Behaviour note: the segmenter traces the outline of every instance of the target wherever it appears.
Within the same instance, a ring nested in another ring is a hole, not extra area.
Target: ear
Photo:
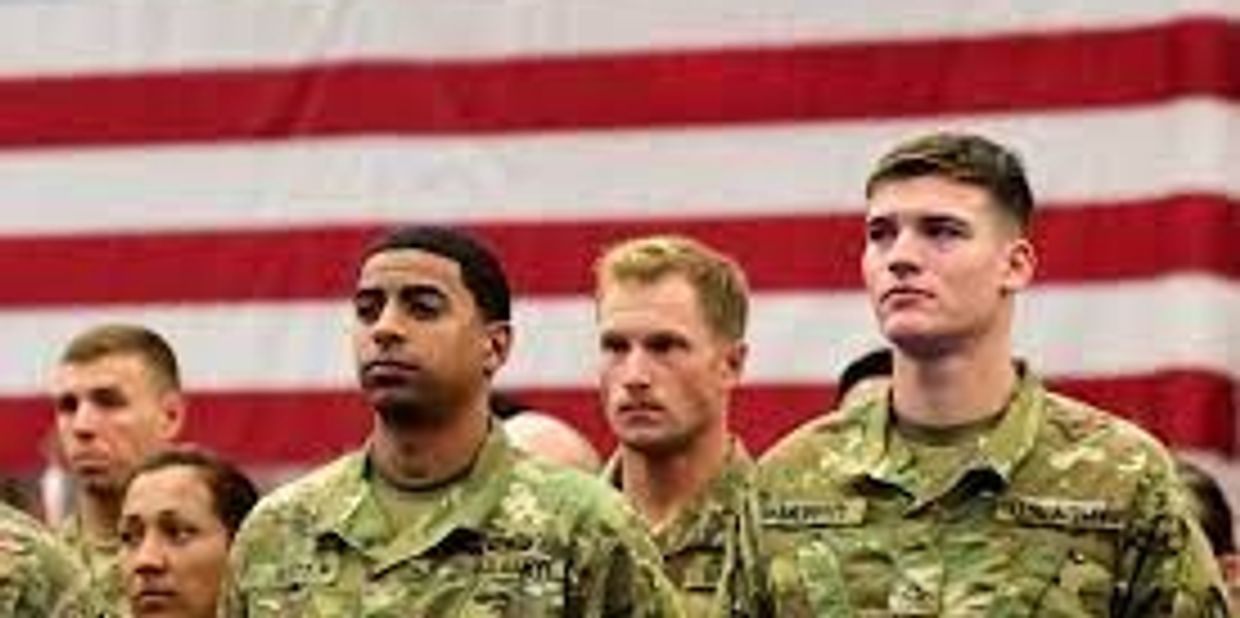
[[[746,342],[742,341],[733,341],[724,343],[726,345],[724,358],[725,370],[727,374],[726,378],[731,386],[737,385],[740,381],[747,360],[748,352],[748,346]]]
[[[1018,237],[1011,242],[1007,249],[1006,256],[1005,272],[1001,288],[1004,295],[1010,295],[1031,285],[1036,268],[1037,262],[1036,252],[1031,241],[1025,237]]]
[[[506,362],[509,356],[513,341],[513,331],[510,323],[497,321],[485,324],[486,346],[484,364],[484,373],[489,377],[494,376]]]
[[[183,427],[186,414],[187,405],[184,395],[176,390],[169,390],[160,397],[161,428],[160,433],[161,437],[170,442],[180,434]]]

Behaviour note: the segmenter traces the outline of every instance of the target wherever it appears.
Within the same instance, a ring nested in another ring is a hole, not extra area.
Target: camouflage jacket
[[[66,592],[79,588],[84,575],[68,549],[33,519],[6,505],[0,504],[0,617],[41,618],[54,615],[63,604]]]
[[[661,572],[657,550],[622,497],[602,483],[582,473],[538,462],[510,447],[500,430],[493,429],[469,474],[454,483],[423,527],[392,528],[375,498],[365,452],[353,453],[263,499],[246,521],[233,546],[231,575],[221,610],[221,616],[422,617],[483,616],[681,616],[672,587]]]
[[[72,551],[80,564],[84,566],[88,584],[77,591],[72,607],[79,608],[85,605],[85,597],[90,596],[89,600],[94,606],[89,615],[99,618],[116,618],[129,615],[119,555],[121,550],[119,541],[113,540],[102,541],[89,538],[85,532],[79,515],[75,514],[66,520],[56,533],[59,537]],[[87,615],[82,609],[75,609],[75,615]]]
[[[878,398],[812,422],[784,440],[763,458],[759,472],[765,542],[772,556],[771,579],[779,616],[1225,616],[1220,576],[1202,534],[1189,514],[1167,453],[1156,441],[1129,423],[1085,404],[1046,392],[1035,378],[1025,375],[998,424],[976,436],[976,446],[955,473],[931,479],[920,478],[908,445],[892,430],[887,398]]]
[[[685,507],[654,538],[662,554],[665,571],[679,592],[682,605],[687,615],[695,617],[750,617],[771,615],[764,580],[764,562],[761,557],[758,539],[758,511],[752,488],[753,462],[738,439],[733,439],[724,469],[701,494]],[[620,486],[621,461],[616,455],[607,465],[603,475],[616,487]]]

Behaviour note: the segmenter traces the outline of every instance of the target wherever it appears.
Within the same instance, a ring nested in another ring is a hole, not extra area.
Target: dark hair
[[[129,478],[129,483],[143,474],[181,466],[193,469],[201,476],[212,497],[214,511],[228,531],[230,536],[234,535],[244,519],[258,499],[258,492],[253,483],[234,465],[207,450],[191,446],[178,446],[155,454],[143,461]]]
[[[96,326],[75,336],[66,347],[59,360],[64,364],[79,364],[90,363],[108,356],[130,354],[137,356],[151,371],[158,382],[159,387],[171,390],[180,390],[180,377],[178,363],[171,347],[163,337],[149,328],[137,325],[120,323]]]
[[[362,257],[363,262],[378,253],[395,250],[412,249],[425,251],[452,260],[460,266],[464,285],[470,292],[481,313],[488,322],[499,321],[509,321],[511,316],[511,296],[509,284],[501,264],[495,254],[479,240],[459,230],[442,227],[417,226],[401,228],[390,231],[373,241],[364,251]]]
[[[1001,145],[982,136],[958,133],[934,133],[903,142],[879,159],[867,181],[865,191],[868,199],[882,183],[925,176],[940,176],[982,188],[990,193],[1000,210],[1010,215],[1022,231],[1027,230],[1032,218],[1034,200],[1019,156]]]
[[[1216,556],[1235,552],[1232,512],[1221,489],[1215,480],[1201,468],[1184,460],[1177,460],[1176,464],[1177,472],[1191,499],[1193,510]]]
[[[847,365],[839,377],[836,392],[836,402],[837,406],[841,403],[848,392],[859,383],[867,379],[881,377],[890,377],[893,372],[893,354],[890,348],[876,348],[853,360]]]

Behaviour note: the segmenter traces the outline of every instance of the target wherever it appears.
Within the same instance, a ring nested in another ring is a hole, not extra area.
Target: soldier
[[[596,265],[596,295],[601,359],[600,384],[605,416],[620,444],[604,475],[630,499],[651,529],[663,555],[666,571],[679,590],[685,611],[691,616],[757,616],[766,614],[756,535],[757,513],[751,490],[752,462],[740,440],[729,433],[727,419],[730,397],[740,378],[747,350],[744,340],[748,301],[744,274],[732,260],[691,239],[670,236],[641,238],[618,244],[603,255]]]
[[[4,504],[0,504],[0,616],[40,618],[59,614],[64,606],[66,592],[83,588],[83,574],[68,549],[36,521],[25,514]]]
[[[236,537],[223,611],[224,616],[349,616],[370,617],[445,616],[680,616],[673,590],[660,572],[657,552],[623,498],[592,477],[570,469],[536,461],[512,448],[487,407],[490,382],[508,357],[511,341],[509,286],[497,259],[478,242],[459,232],[441,228],[407,228],[382,237],[365,251],[353,299],[353,341],[362,392],[376,417],[367,445],[261,500]]]
[[[780,615],[1226,616],[1218,571],[1176,485],[1174,468],[1165,449],[1134,425],[1088,405],[1047,391],[1031,370],[1012,360],[1011,335],[1015,295],[1031,282],[1036,258],[1027,232],[1034,204],[1019,159],[1001,146],[973,135],[935,134],[904,143],[880,159],[867,184],[868,213],[862,270],[878,325],[895,352],[890,397],[872,398],[797,430],[763,458],[760,483],[764,491],[763,526],[773,556],[772,579]]]
[[[145,458],[170,444],[180,430],[185,412],[177,362],[171,347],[160,335],[144,327],[124,324],[108,324],[87,330],[74,338],[66,347],[52,376],[52,398],[60,447],[73,480],[75,511],[60,529],[60,537],[73,549],[89,574],[93,591],[118,613],[125,603],[122,577],[119,566],[120,546],[117,527],[125,483],[136,466]]]

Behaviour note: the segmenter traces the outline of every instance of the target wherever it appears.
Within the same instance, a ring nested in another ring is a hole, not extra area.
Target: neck
[[[377,419],[372,434],[370,456],[377,472],[397,487],[417,488],[437,485],[462,473],[472,464],[487,437],[490,426],[490,414],[486,404],[486,396],[484,392],[476,400],[451,415],[447,422],[434,425],[394,429]]]
[[[118,540],[117,527],[120,513],[122,496],[115,492],[78,490],[75,498],[77,514],[81,524],[83,535],[90,541],[109,543]]]
[[[619,456],[622,488],[624,493],[653,530],[658,530],[674,518],[677,513],[704,490],[720,473],[726,464],[729,448],[729,435],[721,422],[717,427],[698,437],[684,449],[671,453],[648,454],[621,446]]]
[[[903,420],[929,427],[944,427],[967,424],[982,420],[996,413],[1004,407],[1015,387],[1018,377],[1011,358],[1010,339],[1005,335],[981,339],[974,345],[966,345],[949,353],[928,358],[916,358],[896,349],[894,358],[892,391],[895,409]]]

